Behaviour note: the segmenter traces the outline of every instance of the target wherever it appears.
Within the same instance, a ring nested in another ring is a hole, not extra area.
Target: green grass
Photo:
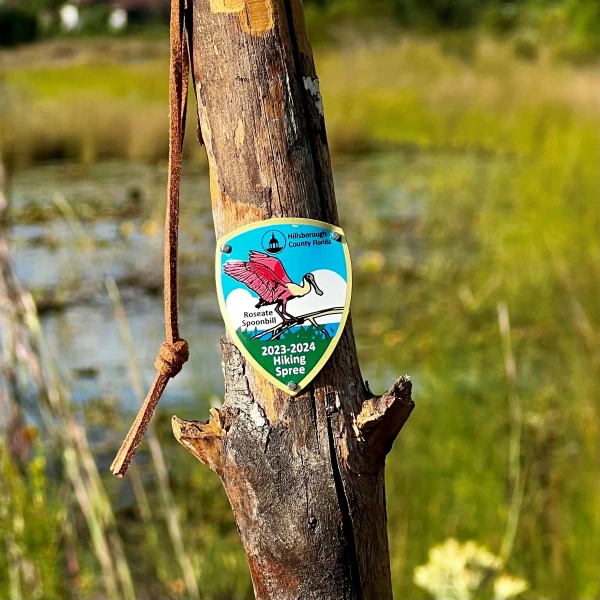
[[[380,217],[368,217],[374,206],[352,204],[354,229],[347,236],[384,258],[358,260],[353,315],[361,354],[370,358],[369,365],[379,377],[379,391],[389,383],[389,374],[412,373],[417,407],[388,460],[387,493],[395,591],[398,597],[423,598],[411,585],[413,566],[427,562],[427,549],[449,537],[475,540],[499,553],[511,510],[512,482],[509,476],[509,435],[515,423],[509,406],[513,388],[506,377],[497,313],[498,303],[507,304],[511,321],[511,335],[517,367],[516,389],[523,411],[519,458],[525,488],[509,570],[527,579],[536,594],[557,600],[595,598],[598,591],[597,551],[600,544],[598,507],[598,326],[598,151],[596,130],[583,137],[574,131],[572,136],[547,142],[545,153],[536,157],[482,160],[470,155],[400,156],[394,185],[403,185],[403,197],[427,196],[427,210],[404,235],[393,232],[405,209],[400,201]],[[380,180],[376,164],[364,174],[366,186]],[[354,191],[355,199],[369,193],[360,187]],[[417,245],[418,260],[410,250]]]
[[[597,74],[593,67],[577,70],[553,61],[549,51],[542,51],[537,61],[518,61],[509,46],[469,33],[469,59],[465,60],[463,51],[456,53],[443,42],[403,35],[398,41],[318,51],[316,56],[322,87],[332,151],[345,153],[391,145],[478,150],[488,153],[543,154],[545,143],[558,136],[584,136],[595,126],[599,99]],[[106,158],[122,158],[154,161],[167,158],[167,58],[157,46],[149,46],[150,60],[141,61],[139,47],[134,55],[129,43],[114,47],[81,44],[74,49],[66,65],[60,59],[50,60],[46,57],[61,53],[51,45],[5,57],[4,83],[7,108],[0,122],[0,148],[9,164],[25,166],[37,160],[60,158],[89,162]],[[190,118],[186,154],[201,161],[202,152],[195,143],[195,125]]]

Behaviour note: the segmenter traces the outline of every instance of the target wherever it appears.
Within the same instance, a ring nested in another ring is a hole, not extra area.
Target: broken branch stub
[[[175,438],[193,455],[205,465],[220,475],[222,464],[222,445],[232,416],[227,412],[212,408],[210,420],[206,422],[190,421],[182,420],[175,416],[172,419],[172,428]]]
[[[401,377],[390,390],[383,395],[365,400],[356,421],[357,425],[369,447],[375,460],[382,460],[390,451],[394,441],[415,407],[411,397],[412,383],[408,377]]]

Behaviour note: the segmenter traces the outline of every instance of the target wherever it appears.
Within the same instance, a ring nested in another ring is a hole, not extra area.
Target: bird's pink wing
[[[250,261],[264,265],[274,272],[279,278],[283,284],[291,283],[291,280],[287,274],[280,260],[274,257],[255,251],[250,251],[249,257]]]
[[[244,284],[258,295],[262,299],[270,303],[275,302],[281,289],[281,285],[274,273],[269,268],[262,265],[250,262],[236,261],[227,261],[223,268],[225,273],[231,277]]]

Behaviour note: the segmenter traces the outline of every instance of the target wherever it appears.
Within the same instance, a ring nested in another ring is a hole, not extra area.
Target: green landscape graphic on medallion
[[[306,373],[310,373],[328,348],[336,332],[337,327],[327,326],[316,328],[312,325],[291,329],[282,334],[280,340],[269,340],[259,345],[251,343],[258,332],[239,329],[236,331],[237,335],[244,344],[256,362],[267,371],[271,371],[273,367],[282,366],[286,368],[297,366],[305,368]],[[298,377],[291,372],[283,374],[281,370],[280,380],[286,385],[292,382],[296,382]],[[308,350],[304,353],[291,355],[289,349],[281,353],[283,348],[295,348],[299,346]],[[292,360],[297,357],[299,361],[287,363],[285,359]]]

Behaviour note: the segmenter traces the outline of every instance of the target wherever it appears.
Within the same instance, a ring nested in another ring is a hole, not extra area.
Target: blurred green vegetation
[[[473,30],[482,31],[499,39],[511,40],[517,50],[527,40],[529,47],[535,50],[540,46],[552,45],[556,56],[575,62],[595,61],[600,50],[600,4],[594,0],[457,0],[308,0],[306,4],[309,29],[313,38],[318,42],[342,39],[347,33],[348,27],[360,29],[374,35],[392,34],[399,27],[412,31],[431,34]]]
[[[427,562],[428,549],[450,537],[474,541],[505,557],[509,571],[530,582],[523,599],[588,600],[599,595],[598,550],[600,543],[598,472],[599,441],[598,388],[600,310],[598,300],[600,120],[598,74],[594,68],[565,64],[553,46],[520,33],[498,40],[477,31],[445,31],[432,36],[387,33],[367,44],[363,38],[318,47],[316,54],[336,172],[353,174],[337,180],[341,219],[351,242],[356,276],[352,313],[365,375],[376,393],[405,371],[412,374],[417,407],[387,461],[387,487],[394,597],[418,600],[427,596],[413,585],[414,567]],[[4,72],[0,148],[13,171],[49,159],[90,163],[108,158],[155,163],[167,156],[167,62],[163,51],[150,41],[126,40],[115,46],[101,40],[65,46],[60,40],[7,55],[10,67]],[[71,491],[51,446],[35,445],[34,458],[22,466],[4,450],[0,456],[2,471],[0,532],[8,548],[0,550],[0,598],[10,598],[15,572],[26,598],[105,597],[105,581],[82,508],[63,502]],[[174,444],[166,416],[158,418],[157,436],[167,456],[171,486],[183,532],[183,537],[203,598],[221,600],[252,598],[247,566],[230,509],[217,478]],[[143,495],[122,499],[123,484],[103,476],[103,484],[119,515],[115,526],[99,517],[107,536],[120,535],[138,598],[187,598],[179,553],[172,548],[161,497],[161,483],[151,463],[140,464],[140,478],[151,502],[144,504]],[[541,1],[511,5],[532,19],[556,8],[558,27],[569,27],[568,39],[586,39],[586,29],[598,13],[596,3],[572,2],[550,4]],[[430,17],[419,16],[422,27],[461,25],[452,3],[414,3],[416,13],[428,6]],[[82,408],[84,423],[111,430],[124,420],[117,405]],[[333,24],[364,5],[341,1],[309,6],[309,16],[328,15]],[[465,2],[455,4],[505,29],[492,3]],[[191,123],[186,148],[188,159],[202,162]],[[386,9],[406,20],[410,3],[388,3]],[[103,516],[102,501],[91,500]]]
[[[429,39],[403,33],[390,42],[358,43],[341,48],[319,48],[316,55],[327,113],[329,138],[334,152],[351,153],[386,146],[469,149],[482,152],[536,154],[554,137],[568,136],[574,129],[587,136],[596,123],[598,94],[595,66],[575,69],[555,60],[550,49],[540,49],[536,62],[515,57],[512,45],[468,32]],[[102,159],[121,158],[154,162],[165,157],[168,145],[166,105],[168,60],[163,47],[148,41],[125,41],[121,43],[100,41],[73,43],[53,42],[5,55],[4,85],[0,87],[3,109],[0,119],[0,148],[7,163],[21,168],[40,160],[63,159],[90,163]],[[189,120],[186,148],[187,157],[202,161],[203,152],[195,143],[195,124]]]
[[[600,4],[594,0],[306,0],[307,19],[313,41],[318,43],[339,39],[347,35],[349,29],[381,35],[399,28],[428,34],[444,31],[476,29],[498,37],[512,39],[516,48],[527,46],[528,56],[540,45],[552,44],[558,56],[576,62],[595,60],[600,49]],[[62,0],[7,0],[0,8],[0,46],[12,46],[37,40],[65,37],[104,36],[111,32],[108,25],[111,8],[104,2],[89,3],[79,6],[79,23],[73,30],[66,32],[60,25],[59,9],[66,3]],[[113,31],[113,35],[135,35],[147,37],[165,33],[164,29],[168,20],[168,4],[158,5],[150,2],[145,9],[141,1],[136,10],[129,10],[129,18],[125,30]]]

